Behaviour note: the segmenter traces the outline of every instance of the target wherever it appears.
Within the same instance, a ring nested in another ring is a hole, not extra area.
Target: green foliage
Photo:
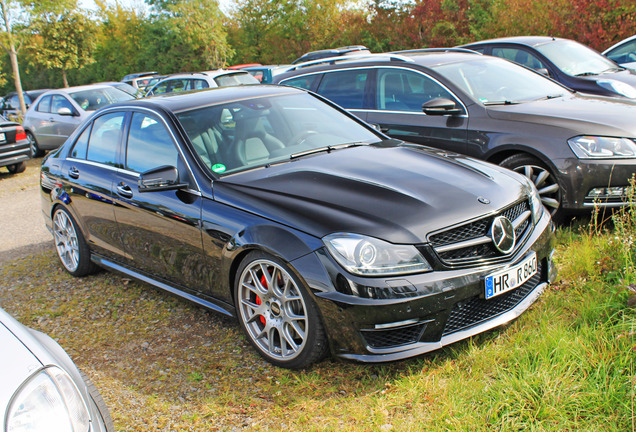
[[[32,27],[37,32],[37,36],[31,39],[32,44],[31,48],[35,51],[33,58],[35,63],[43,66],[48,69],[62,70],[66,86],[66,72],[72,69],[79,69],[94,61],[92,55],[95,45],[94,33],[96,25],[84,15],[77,12],[64,12],[60,15],[49,14],[36,18],[32,23]]]
[[[230,64],[247,63],[286,64],[308,51],[348,45],[361,44],[376,52],[414,48],[451,46],[488,38],[513,35],[546,34],[574,39],[600,50],[632,34],[636,24],[636,4],[631,0],[485,0],[374,0],[364,3],[340,0],[238,0],[229,17],[221,14],[217,0],[147,0],[153,14],[144,15],[115,3],[98,0],[98,16],[90,16],[91,33],[95,35],[94,63],[90,64],[90,55],[68,71],[69,79],[74,85],[118,79],[128,73],[145,70],[156,70],[162,73],[208,70]],[[42,42],[44,29],[30,24],[34,18],[48,22],[73,45],[77,45],[70,26],[53,25],[54,18],[76,11],[77,0],[0,0],[1,4],[9,5],[12,21],[11,36],[32,46]],[[63,57],[78,57],[78,53],[53,53],[49,47],[43,59],[37,52],[23,52],[21,57],[24,87],[30,89],[62,86],[59,68]],[[11,69],[6,58],[1,69],[7,76]],[[0,91],[14,90],[10,81],[4,87],[0,81]],[[0,37],[0,42],[7,39],[6,30]]]

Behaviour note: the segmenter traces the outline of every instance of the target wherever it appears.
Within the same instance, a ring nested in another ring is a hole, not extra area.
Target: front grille
[[[505,209],[501,212],[478,220],[431,235],[429,241],[442,262],[451,265],[468,265],[490,259],[495,259],[502,255],[494,246],[489,238],[490,228],[495,217],[503,216],[513,222],[524,214],[529,215],[530,207],[528,201],[522,201]],[[517,246],[521,244],[531,225],[531,217],[528,217],[515,228]],[[458,245],[457,249],[447,247],[467,241],[481,239],[486,239],[483,243],[469,245],[465,247]]]
[[[417,323],[412,325],[389,329],[384,329],[362,330],[362,334],[368,345],[373,348],[389,348],[414,343],[419,340],[426,325],[426,323]]]
[[[522,286],[493,298],[487,300],[478,296],[457,303],[451,311],[443,332],[443,336],[462,330],[488,320],[512,309],[518,305],[537,286],[541,280],[542,270],[542,264],[539,262],[536,274],[527,281]]]

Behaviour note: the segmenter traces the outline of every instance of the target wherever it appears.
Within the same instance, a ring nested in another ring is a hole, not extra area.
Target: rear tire
[[[500,166],[510,169],[529,178],[535,184],[542,202],[547,211],[551,214],[553,220],[557,221],[563,217],[562,200],[562,191],[557,179],[547,166],[536,158],[527,154],[516,154],[503,160],[500,164]]]
[[[98,267],[90,260],[90,251],[81,231],[71,215],[66,209],[60,207],[55,210],[53,217],[53,232],[56,249],[59,257],[66,271],[75,276],[84,276],[92,273],[96,271]]]
[[[9,173],[14,174],[21,173],[25,171],[26,169],[26,161],[25,163],[24,161],[19,163],[7,166]]]
[[[235,305],[239,322],[249,341],[264,359],[277,366],[292,369],[303,368],[321,359],[326,355],[328,347],[327,339],[318,309],[303,282],[296,277],[287,263],[267,253],[256,251],[245,256],[238,270],[234,290]]]

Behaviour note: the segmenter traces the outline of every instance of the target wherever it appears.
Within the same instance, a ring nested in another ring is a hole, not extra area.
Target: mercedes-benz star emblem
[[[494,219],[491,229],[491,238],[497,250],[504,254],[507,254],[515,248],[516,236],[514,228],[511,222],[506,217],[500,216]]]

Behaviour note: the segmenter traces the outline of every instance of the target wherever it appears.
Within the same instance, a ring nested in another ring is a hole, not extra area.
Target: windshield
[[[382,139],[370,130],[328,105],[307,93],[267,97],[260,97],[191,110],[177,115],[201,161],[212,171],[220,175],[228,174],[256,167],[289,160],[304,152],[310,155],[312,150],[324,148],[329,151],[336,146],[366,144],[376,142]]]
[[[69,94],[85,111],[93,111],[105,106],[118,102],[135,99],[135,97],[123,91],[113,87],[108,87],[104,88],[100,88],[80,91]]]
[[[568,40],[559,40],[536,46],[535,48],[553,63],[562,71],[567,74],[574,76],[596,75],[601,73],[619,70],[616,64],[589,48],[576,42]]]
[[[568,90],[539,74],[505,60],[491,57],[479,57],[472,60],[441,65],[431,67],[434,69],[474,98],[484,104],[515,103],[560,96],[568,92]]]
[[[242,73],[238,73],[228,74],[217,76],[214,80],[219,87],[233,86],[238,85],[261,84],[258,80],[248,73],[243,71]]]

